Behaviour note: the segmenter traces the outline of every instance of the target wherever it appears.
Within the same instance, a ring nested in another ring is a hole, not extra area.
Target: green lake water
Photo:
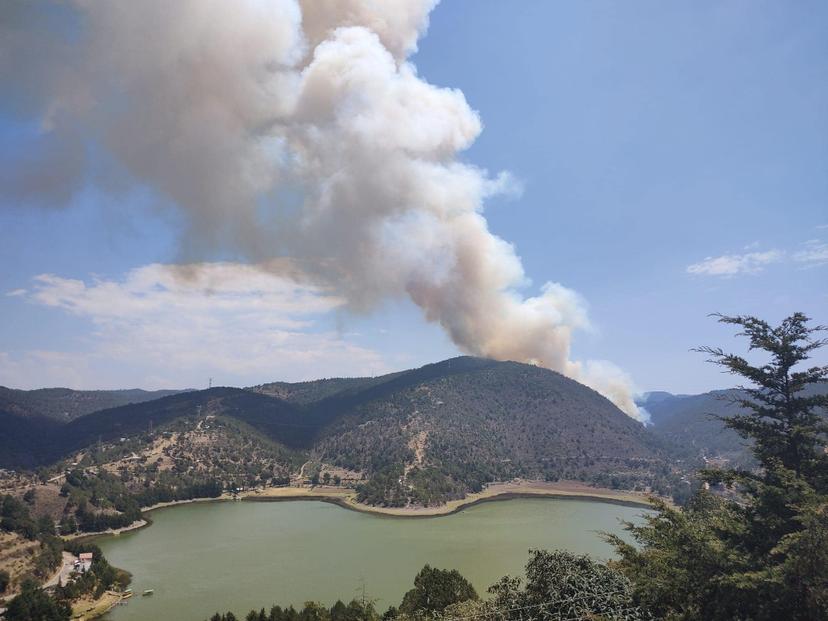
[[[430,518],[396,518],[355,512],[327,503],[311,501],[195,503],[154,511],[152,527],[97,541],[111,564],[132,571],[136,596],[104,617],[110,621],[202,620],[219,610],[244,614],[252,608],[292,604],[298,606],[311,599],[331,606],[338,598],[347,601],[360,594],[363,581],[368,595],[379,600],[376,607],[381,610],[398,603],[423,565],[458,569],[484,595],[487,587],[506,574],[521,574],[530,548],[564,549],[605,559],[611,555],[611,548],[602,541],[597,531],[621,532],[620,520],[637,521],[646,510],[612,504],[568,499],[516,499],[480,504],[453,515]],[[153,597],[139,595],[146,589],[155,589]]]

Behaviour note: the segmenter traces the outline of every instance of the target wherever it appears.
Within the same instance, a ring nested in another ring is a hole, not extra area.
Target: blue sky
[[[514,245],[530,279],[527,295],[548,279],[578,291],[587,302],[594,329],[575,335],[574,358],[611,360],[629,373],[639,389],[698,392],[734,383],[688,349],[703,344],[740,348],[730,329],[716,324],[707,313],[753,314],[775,321],[797,310],[828,324],[828,38],[828,6],[820,2],[515,2],[445,0],[432,12],[428,31],[412,60],[422,77],[433,84],[460,89],[483,121],[484,130],[462,159],[492,172],[509,171],[522,184],[522,195],[490,198],[484,212],[492,231]],[[355,316],[321,303],[313,312],[284,311],[328,358],[262,368],[255,365],[212,365],[210,349],[167,368],[141,358],[140,335],[119,342],[131,318],[73,311],[76,301],[34,296],[37,275],[50,274],[67,281],[123,283],[132,269],[179,260],[181,223],[141,188],[114,196],[88,181],[67,205],[25,206],[8,199],[0,209],[0,261],[7,267],[0,274],[0,384],[27,387],[62,384],[80,388],[191,386],[213,374],[215,383],[248,384],[264,381],[380,372],[426,363],[460,353],[447,337],[408,301],[389,301],[367,316]],[[36,121],[14,107],[7,92],[0,106],[0,161],[6,168],[40,148]],[[140,320],[152,325],[155,315]]]

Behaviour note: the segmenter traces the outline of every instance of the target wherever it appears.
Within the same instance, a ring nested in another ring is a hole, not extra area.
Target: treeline
[[[222,494],[223,487],[220,481],[210,479],[206,480],[196,480],[179,485],[164,484],[156,485],[135,494],[135,498],[139,505],[143,507],[151,506],[159,503],[176,501],[189,500],[197,498],[216,498]]]
[[[302,609],[296,610],[292,605],[284,609],[278,606],[272,606],[268,612],[263,608],[258,611],[252,610],[246,615],[240,618],[231,612],[217,613],[210,617],[209,621],[344,621],[365,621],[379,618],[372,604],[353,600],[347,605],[338,600],[332,607],[326,608],[314,602],[307,602]]]

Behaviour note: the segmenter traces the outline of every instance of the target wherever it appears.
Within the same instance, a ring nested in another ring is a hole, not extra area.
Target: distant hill
[[[732,400],[739,392],[735,390],[722,390],[696,395],[671,395],[667,393],[659,393],[656,400],[647,399],[641,403],[651,415],[653,433],[672,443],[676,448],[676,452],[687,458],[700,457],[720,457],[742,463],[749,459],[749,453],[744,442],[735,431],[726,428],[716,416],[732,416],[744,410],[732,404]]]
[[[184,392],[148,401],[97,411],[64,423],[45,417],[16,417],[0,410],[0,421],[14,439],[12,448],[7,446],[5,440],[0,440],[0,466],[12,467],[17,466],[32,467],[51,463],[96,442],[109,442],[146,433],[178,419],[210,414],[223,414],[247,422],[267,435],[289,446],[302,445],[307,431],[294,407],[280,400],[237,388],[213,388],[208,390]]]
[[[175,390],[166,390],[148,391],[137,389],[84,391],[65,388],[48,388],[32,390],[20,390],[0,386],[0,410],[10,414],[26,417],[42,417],[62,422],[67,422],[96,411],[128,404],[145,402],[182,392]]]
[[[675,395],[665,392],[648,393],[639,403],[647,409],[651,416],[653,433],[674,445],[678,451],[688,457],[701,455],[714,458],[725,458],[737,464],[746,465],[750,464],[752,458],[746,442],[734,431],[727,428],[715,417],[727,417],[746,412],[744,408],[734,403],[734,399],[742,395],[741,391],[734,389],[707,392],[697,395]],[[811,388],[809,392],[828,393],[828,385],[824,384]]]
[[[0,465],[29,467],[52,463],[89,445],[145,435],[177,420],[216,416],[235,419],[272,441],[304,454],[309,462],[360,472],[368,481],[363,496],[367,502],[397,504],[413,501],[425,504],[479,489],[484,482],[515,477],[579,479],[621,488],[653,486],[666,493],[677,474],[670,465],[665,443],[598,393],[555,372],[530,365],[461,357],[415,369],[374,378],[329,379],[292,384],[278,382],[245,389],[219,388],[175,394],[158,399],[100,410],[63,423],[48,416],[20,417],[0,410],[0,424],[10,427],[12,441],[0,440]]]

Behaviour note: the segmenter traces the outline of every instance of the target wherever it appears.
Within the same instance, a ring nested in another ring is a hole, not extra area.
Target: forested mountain
[[[479,489],[484,482],[515,477],[579,479],[622,488],[653,486],[666,493],[676,475],[662,441],[593,390],[548,369],[523,364],[462,357],[415,369],[374,378],[330,379],[295,384],[273,383],[247,389],[219,388],[181,393],[146,402],[104,409],[61,424],[48,416],[26,415],[0,410],[0,423],[8,432],[0,442],[0,465],[33,467],[52,463],[88,446],[149,434],[182,419],[195,421],[210,416],[238,420],[263,437],[304,455],[309,462],[357,472],[366,479],[360,497],[367,502],[392,504],[431,503]]]
[[[734,431],[723,426],[717,417],[732,416],[747,411],[734,401],[745,394],[735,388],[709,392],[697,395],[675,395],[665,392],[648,393],[639,403],[645,407],[651,416],[653,432],[674,446],[679,453],[684,452],[686,457],[701,456],[719,459],[723,458],[741,465],[751,464],[751,456],[744,440]],[[807,388],[805,394],[828,394],[828,384]]]
[[[47,388],[32,390],[19,390],[0,386],[0,410],[20,416],[49,418],[61,422],[66,422],[96,411],[128,404],[146,402],[182,392],[174,390],[147,391],[138,389],[82,391],[65,388]]]
[[[376,479],[384,488],[367,491],[381,496],[408,495],[399,478],[414,479],[427,496],[430,490],[477,489],[486,481],[502,480],[517,476],[552,479],[575,478],[626,488],[652,481],[654,472],[667,473],[662,445],[645,428],[622,413],[605,398],[578,383],[553,372],[532,365],[461,358],[416,370],[414,377],[403,375],[367,390],[373,398],[360,400],[361,394],[350,396],[351,404],[324,432],[313,449],[319,458],[351,469],[384,475]]]

